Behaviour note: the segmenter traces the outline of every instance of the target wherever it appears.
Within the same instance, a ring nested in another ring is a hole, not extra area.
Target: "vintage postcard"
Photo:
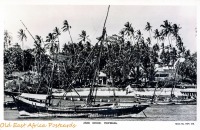
[[[136,1],[113,2],[91,1],[53,1],[49,2],[45,1],[30,1],[30,4],[23,1],[16,2],[10,1],[3,1],[1,11],[2,18],[1,21],[1,72],[1,113],[0,130],[9,129],[87,129],[110,128],[151,129],[167,129],[169,128],[180,129],[188,128],[195,129],[199,126],[197,109],[199,104],[197,60],[198,40],[197,27],[198,29],[198,5],[199,1],[195,0],[189,2],[176,0],[163,3],[158,1]]]

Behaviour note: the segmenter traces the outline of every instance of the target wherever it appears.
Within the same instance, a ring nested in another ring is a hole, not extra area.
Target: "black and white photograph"
[[[183,121],[197,121],[197,7],[184,5],[118,5],[114,4],[94,5],[42,4],[8,4],[4,6],[3,33],[3,60],[2,64],[3,68],[2,76],[3,82],[2,90],[3,120],[8,121],[92,121],[127,121],[139,121],[143,122],[148,121],[174,121],[178,122]]]

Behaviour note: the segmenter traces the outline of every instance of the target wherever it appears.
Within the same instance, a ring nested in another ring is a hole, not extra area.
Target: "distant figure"
[[[133,89],[129,84],[126,88],[126,94],[130,93],[134,91]]]

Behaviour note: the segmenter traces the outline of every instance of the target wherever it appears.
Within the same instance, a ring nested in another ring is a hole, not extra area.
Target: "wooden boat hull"
[[[196,105],[197,104],[196,100],[174,100],[176,101],[173,101],[169,102],[171,101],[165,102],[157,102],[154,104],[159,105]]]
[[[195,100],[181,100],[174,103],[177,105],[197,105],[197,101]]]
[[[5,91],[4,92],[5,95],[13,96],[17,96],[21,94],[22,93],[17,92]]]
[[[175,105],[175,102],[156,102],[158,103],[154,103],[157,105]]]
[[[16,107],[16,105],[14,101],[10,101],[8,102],[4,102],[4,108],[10,108],[11,109]]]
[[[18,97],[14,99],[17,106],[18,111],[24,111],[30,113],[39,113],[58,114],[75,114],[73,113],[80,114],[89,114],[90,116],[94,115],[103,116],[109,115],[110,116],[118,116],[130,114],[137,114],[146,109],[146,108],[150,106],[147,104],[140,104],[128,106],[110,105],[106,105],[100,106],[102,105],[90,106],[80,106],[80,105],[75,107],[69,106],[71,107],[53,107],[45,105],[45,103],[39,103],[32,101],[30,101],[21,97]]]
[[[65,118],[86,118],[90,115],[88,114],[62,114],[58,113],[56,114],[42,113],[43,112],[37,113],[29,113],[25,111],[19,111],[19,118],[50,118],[54,117]]]

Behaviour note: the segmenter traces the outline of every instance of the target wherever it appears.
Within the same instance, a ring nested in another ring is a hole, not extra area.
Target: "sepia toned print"
[[[60,5],[23,5],[18,6],[9,6],[7,9],[13,8],[6,13],[5,21],[4,40],[4,120],[53,120],[109,120],[136,121],[196,121],[197,115],[197,63],[196,40],[196,11],[195,7],[172,6],[150,6],[120,5]],[[12,16],[13,11],[15,12],[15,16]]]

